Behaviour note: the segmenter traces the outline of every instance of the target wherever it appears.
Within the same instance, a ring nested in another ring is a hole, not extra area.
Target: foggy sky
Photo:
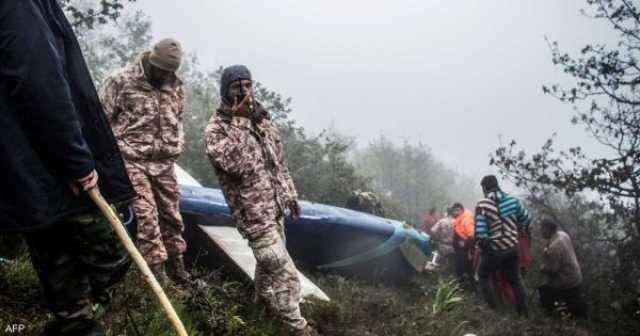
[[[344,134],[356,137],[360,148],[381,134],[398,143],[420,141],[431,148],[436,157],[462,173],[477,176],[494,171],[488,166],[488,154],[498,146],[500,135],[505,143],[515,137],[526,149],[535,150],[554,132],[558,132],[557,142],[565,145],[592,144],[581,129],[570,124],[572,108],[542,93],[541,85],[566,80],[560,68],[553,66],[545,37],[558,41],[566,51],[576,51],[585,44],[594,40],[612,45],[616,36],[605,23],[588,18],[579,13],[579,8],[586,8],[585,0],[485,0],[481,1],[421,0],[271,0],[218,1],[172,0],[139,0],[131,9],[141,9],[152,19],[154,38],[174,37],[182,41],[184,49],[198,54],[202,66],[212,69],[221,65],[246,64],[252,71],[255,79],[263,83],[270,89],[293,98],[293,118],[309,131],[317,132],[332,125]]]

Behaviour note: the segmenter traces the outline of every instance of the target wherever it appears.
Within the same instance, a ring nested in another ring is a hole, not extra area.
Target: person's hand
[[[301,210],[301,209],[297,201],[293,200],[289,202],[289,203],[287,206],[290,211],[290,215],[293,220],[296,220],[300,218]]]
[[[231,108],[233,115],[242,117],[251,118],[252,113],[250,108],[250,104],[251,104],[253,100],[251,92],[249,92],[239,103],[237,95],[234,98],[234,103]]]
[[[69,184],[75,196],[79,195],[80,191],[87,191],[92,189],[96,187],[98,182],[98,175],[95,169],[86,176],[75,181]]]

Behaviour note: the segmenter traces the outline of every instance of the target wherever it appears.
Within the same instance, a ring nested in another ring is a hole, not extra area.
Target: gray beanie
[[[228,97],[229,87],[233,82],[240,80],[252,80],[251,74],[249,70],[246,66],[242,65],[235,65],[227,67],[223,70],[221,80],[220,93],[223,103],[229,106],[233,105],[233,97]]]

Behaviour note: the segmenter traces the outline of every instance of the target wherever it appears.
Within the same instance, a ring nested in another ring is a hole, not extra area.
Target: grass
[[[454,279],[450,279],[446,280],[440,280],[436,293],[433,300],[431,313],[432,312],[433,317],[442,313],[450,311],[457,306],[461,304],[463,300],[463,296],[459,295],[462,289],[459,283]]]
[[[477,335],[637,335],[638,321],[630,318],[621,323],[604,317],[596,321],[576,321],[569,319],[545,317],[532,303],[530,319],[518,319],[508,307],[498,312],[489,312],[476,293],[460,286],[448,276],[435,274],[418,276],[403,285],[387,285],[380,283],[350,279],[339,275],[329,275],[312,271],[307,275],[334,299],[330,302],[313,301],[303,304],[303,313],[322,335],[342,336],[407,335],[460,336],[471,333]],[[179,287],[171,285],[166,288],[168,294],[187,327],[190,335],[284,335],[285,331],[274,316],[261,306],[252,303],[253,292],[251,283],[239,280],[223,268],[214,271],[196,270],[196,276],[206,282],[206,286]],[[26,255],[22,254],[0,265],[0,336],[10,323],[24,323],[29,329],[20,335],[36,335],[52,317],[42,302],[42,295],[37,278]],[[109,335],[173,335],[172,330],[148,288],[141,280],[138,272],[132,269],[123,282],[114,288],[112,304],[102,320],[109,328]]]

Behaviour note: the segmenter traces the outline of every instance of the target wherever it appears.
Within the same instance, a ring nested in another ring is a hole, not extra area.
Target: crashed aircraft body
[[[326,272],[332,271],[359,276],[383,278],[401,278],[423,269],[431,253],[431,241],[426,234],[404,226],[401,222],[346,209],[315,203],[301,201],[302,214],[299,220],[286,219],[285,224],[287,250],[297,263]],[[215,263],[220,255],[225,256],[252,279],[255,268],[255,260],[250,248],[235,228],[235,223],[222,193],[219,189],[203,187],[192,177],[179,167],[176,167],[181,194],[180,209],[185,225],[185,236],[191,253],[202,260],[209,259],[209,264]],[[302,274],[303,296],[312,296],[324,300],[330,299],[317,287]]]

